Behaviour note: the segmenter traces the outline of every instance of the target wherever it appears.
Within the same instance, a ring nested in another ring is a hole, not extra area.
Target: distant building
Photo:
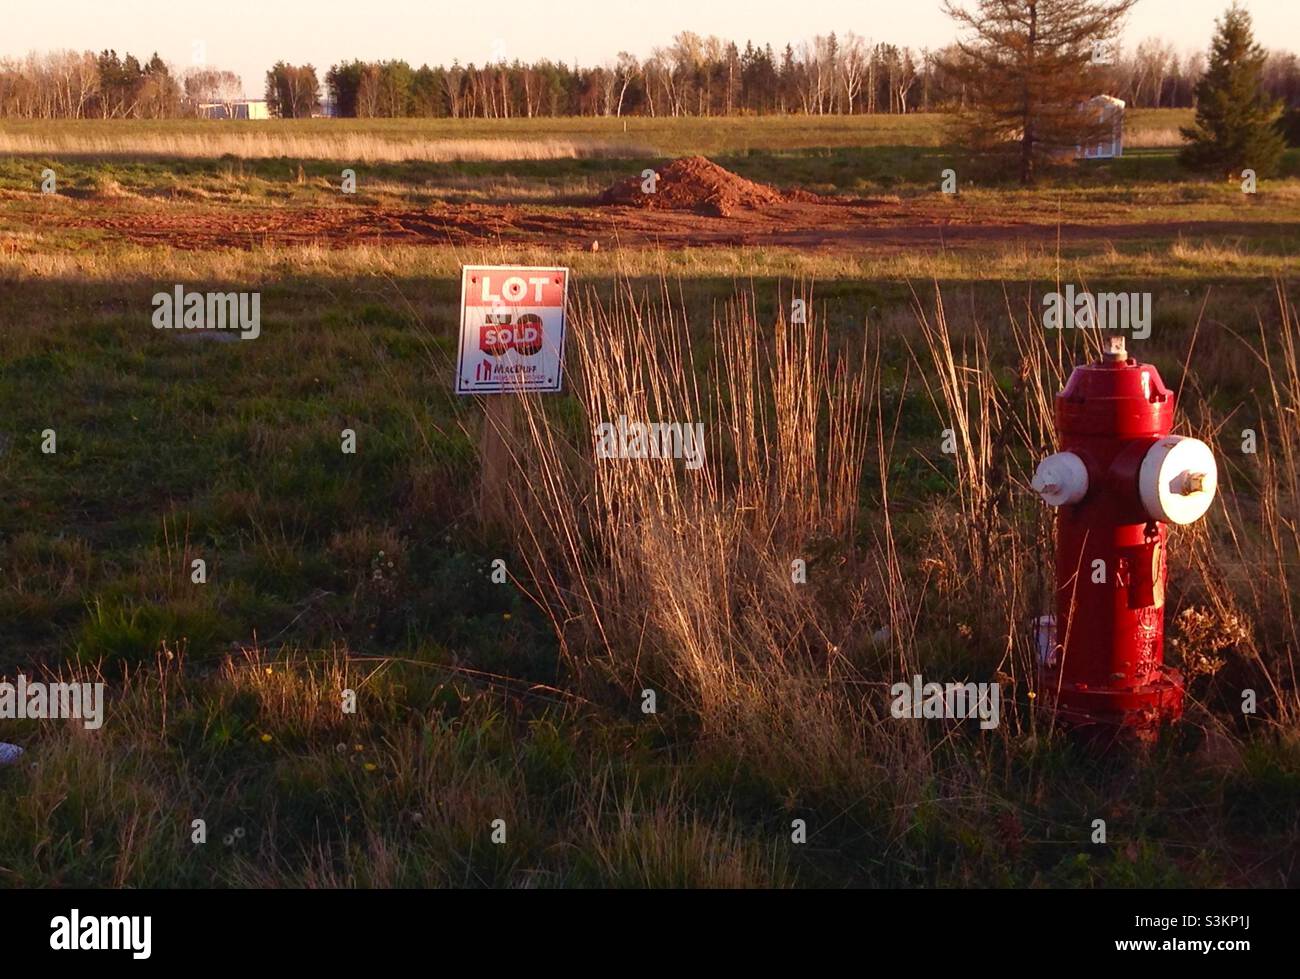
[[[197,105],[198,115],[202,118],[248,120],[270,119],[267,101],[263,99],[240,99],[231,101],[213,102],[202,102]]]
[[[1094,143],[1076,147],[1075,159],[1104,159],[1117,158],[1123,156],[1123,132],[1126,104],[1123,100],[1105,95],[1099,95],[1083,104],[1108,131]]]

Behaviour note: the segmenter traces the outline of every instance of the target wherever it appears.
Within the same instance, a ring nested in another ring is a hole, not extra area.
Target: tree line
[[[206,102],[231,102],[242,97],[243,83],[236,73],[215,68],[197,67],[179,73],[155,53],[145,61],[128,52],[121,56],[113,49],[97,53],[66,50],[39,54],[32,53],[20,60],[0,60],[0,117],[39,119],[64,118],[170,118],[195,114],[198,106]]]
[[[872,41],[853,33],[820,35],[779,49],[683,32],[642,59],[625,51],[603,64],[584,67],[548,60],[413,67],[403,60],[340,62],[320,77],[314,66],[278,62],[265,75],[264,94],[272,114],[292,119],[320,113],[326,101],[332,114],[350,117],[416,117],[493,118],[553,116],[712,116],[801,113],[810,115],[961,111],[973,98],[958,44],[931,51]],[[244,91],[240,78],[229,71],[206,67],[177,71],[155,54],[145,62],[130,54],[61,51],[0,61],[0,116],[26,118],[161,118],[196,114],[201,103],[234,101]],[[1111,59],[1097,83],[1135,107],[1192,107],[1207,60],[1202,52],[1181,55],[1166,42],[1152,38]],[[1300,106],[1300,57],[1287,51],[1267,54],[1261,81],[1269,97]]]
[[[413,67],[404,60],[346,62],[330,67],[323,81],[333,114],[350,117],[460,117],[493,118],[548,116],[713,116],[797,113],[812,115],[949,111],[965,109],[972,95],[961,68],[968,60],[957,44],[933,51],[872,42],[853,33],[820,35],[798,45],[788,44],[779,52],[747,42],[743,49],[721,38],[684,32],[643,60],[625,52],[605,64],[583,68],[550,61]],[[1179,55],[1169,43],[1150,38],[1128,53],[1100,52],[1099,86],[1136,107],[1193,107],[1207,58],[1200,52]],[[1272,97],[1300,106],[1300,56],[1279,50],[1268,56],[1263,82]]]

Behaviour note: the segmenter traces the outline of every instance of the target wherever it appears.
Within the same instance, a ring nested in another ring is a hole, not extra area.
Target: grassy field
[[[893,116],[819,116],[628,118],[591,117],[490,119],[459,119],[277,120],[213,123],[207,120],[144,120],[0,121],[0,153],[104,154],[211,157],[229,153],[243,156],[316,158],[372,162],[429,158],[452,159],[529,159],[551,147],[553,156],[732,155],[829,148],[886,147],[936,147],[945,144],[949,117],[934,113]],[[1130,110],[1126,122],[1126,140],[1132,147],[1175,146],[1177,129],[1192,122],[1191,110]]]
[[[1294,886],[1300,882],[1300,695],[1296,686],[1300,320],[1294,308],[1300,180],[1275,181],[1258,200],[1180,175],[1166,146],[1024,192],[998,182],[963,193],[964,219],[1151,223],[1151,236],[1058,248],[1006,240],[976,248],[865,253],[744,247],[596,252],[515,245],[196,248],[141,244],[45,221],[51,207],[113,220],[139,207],[198,222],[229,209],[335,207],[335,121],[264,128],[266,134],[326,141],[266,159],[162,159],[97,140],[204,137],[204,125],[0,127],[0,672],[102,677],[110,691],[104,728],[0,720],[0,738],[27,748],[21,764],[0,770],[0,884],[110,886]],[[1187,725],[1140,757],[1095,758],[1059,735],[1038,711],[1027,624],[1050,603],[1051,522],[1026,485],[1034,463],[1052,444],[1050,397],[1095,337],[1041,329],[1039,296],[1058,281],[1152,292],[1155,326],[1139,350],[1182,395],[1179,431],[1211,440],[1223,467],[1222,497],[1203,524],[1175,532],[1166,655],[1191,674]],[[749,178],[842,194],[890,194],[925,207],[943,147],[935,119],[629,121],[628,151],[547,159],[394,160],[365,170],[357,208],[519,200],[559,208],[646,160],[706,151]],[[516,520],[483,522],[477,505],[483,404],[451,394],[461,262],[570,264],[575,285],[566,394],[522,407]],[[592,423],[620,413],[702,420],[719,455],[707,481],[668,467],[599,469],[589,455]],[[150,328],[150,295],[175,284],[261,292],[262,337],[226,343]],[[891,719],[887,686],[911,674],[1005,684],[1001,726]],[[622,143],[619,120],[511,120],[507,125],[348,124],[347,137],[406,146],[411,137]],[[1267,226],[1180,239],[1158,227],[1174,207],[1202,222]],[[807,296],[814,315],[804,338],[783,323],[791,295]],[[67,199],[41,201],[32,171],[54,163]],[[60,139],[66,159],[14,139]],[[1244,687],[1260,691],[1258,715],[1239,712]],[[791,559],[807,561],[808,585],[790,583]],[[1242,453],[1242,430],[1259,432],[1259,453]],[[357,433],[356,455],[339,450],[344,428]],[[209,842],[192,842],[192,820],[206,820]],[[342,690],[358,692],[357,713],[341,711]],[[1107,820],[1108,843],[1091,843],[1096,818]],[[57,431],[57,453],[41,452],[44,430]],[[807,844],[792,842],[792,821],[806,821]]]
[[[538,246],[526,237],[504,234],[484,251],[560,256],[594,274],[725,276],[770,275],[985,281],[1032,278],[1155,276],[1199,281],[1244,280],[1293,274],[1300,244],[1300,151],[1289,151],[1280,179],[1264,181],[1254,196],[1232,183],[1189,180],[1163,137],[1189,120],[1183,111],[1161,110],[1131,113],[1129,141],[1157,145],[1052,173],[1030,194],[1019,189],[1006,173],[943,145],[944,119],[935,117],[628,120],[629,138],[622,142],[621,120],[591,119],[482,121],[310,120],[223,126],[200,122],[89,122],[82,125],[0,123],[0,255],[16,274],[71,264],[83,275],[151,275],[159,262],[183,268],[192,259],[124,236],[114,218],[142,219],[155,214],[181,230],[175,245],[190,250],[183,231],[222,228],[232,215],[304,214],[349,208],[394,214],[441,205],[527,208],[544,220],[588,205],[612,183],[684,153],[703,153],[743,177],[787,189],[880,201],[882,226],[937,228],[925,241],[848,249],[757,244],[745,250],[707,245],[663,251],[629,250],[583,257],[589,239]],[[467,249],[346,239],[326,244],[331,256],[266,241],[251,266],[236,254],[209,256],[198,264],[240,275],[302,262],[343,272],[381,269],[400,278],[425,267],[443,274],[467,258]],[[1088,241],[1018,234],[1016,228],[1051,230],[1063,224],[1096,229]],[[6,146],[32,146],[32,139],[81,152],[4,154]],[[358,192],[344,201],[338,192],[342,169],[358,170]],[[941,174],[951,166],[959,174],[960,195],[940,193]],[[58,172],[59,195],[36,193],[45,168]],[[1001,229],[983,242],[963,243],[960,232],[992,226]],[[174,157],[177,140],[196,140],[197,156]],[[369,141],[390,142],[400,153],[364,148]],[[116,140],[137,150],[105,150]]]

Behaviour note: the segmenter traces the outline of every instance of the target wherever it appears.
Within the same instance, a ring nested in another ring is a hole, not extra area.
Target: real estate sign
[[[462,269],[461,323],[455,392],[462,395],[509,393],[524,391],[559,392],[562,384],[568,269],[556,267],[466,266]]]

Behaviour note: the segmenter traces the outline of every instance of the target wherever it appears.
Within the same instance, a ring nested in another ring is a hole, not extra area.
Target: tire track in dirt
[[[30,231],[37,234],[62,228],[100,231],[108,238],[185,250],[248,249],[266,246],[307,245],[342,248],[363,244],[451,245],[464,246],[499,244],[585,249],[598,242],[600,248],[789,247],[828,251],[887,250],[916,246],[940,248],[1023,242],[1038,244],[1093,242],[1168,238],[1295,235],[1300,229],[1295,223],[1188,221],[1083,224],[979,223],[908,212],[906,205],[848,202],[841,204],[786,202],[717,217],[623,206],[592,208],[554,208],[537,206],[439,205],[418,210],[368,207],[229,209],[171,211],[159,208],[44,215],[30,222]],[[25,222],[11,217],[10,226]]]

